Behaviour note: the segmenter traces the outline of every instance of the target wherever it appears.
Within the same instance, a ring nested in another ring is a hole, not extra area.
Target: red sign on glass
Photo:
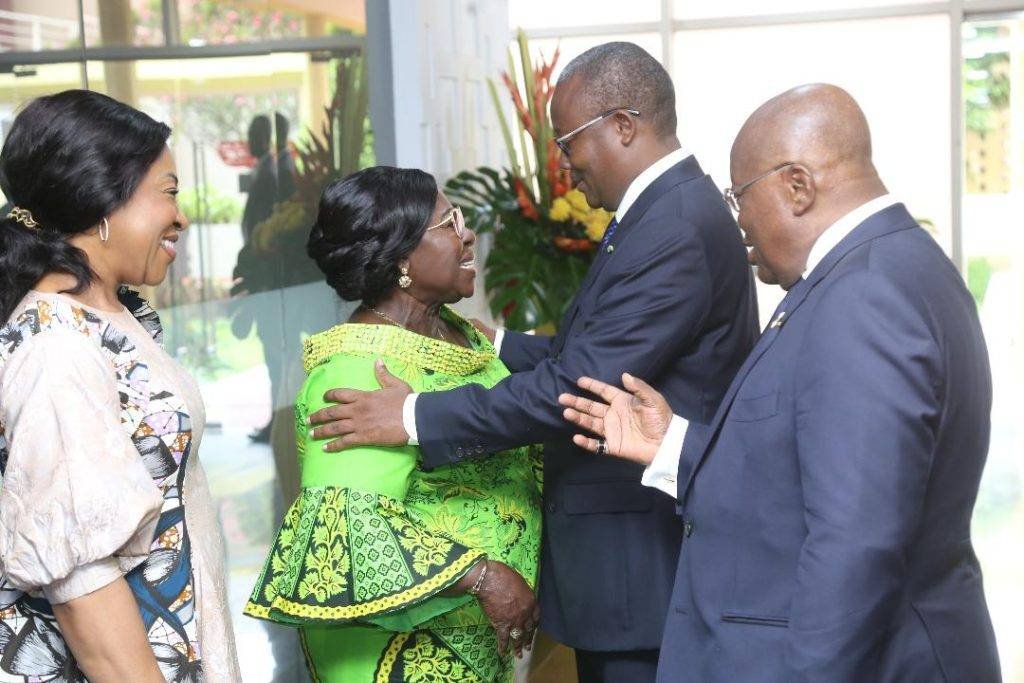
[[[218,154],[224,163],[230,166],[253,167],[257,164],[257,159],[250,154],[247,141],[238,140],[233,141],[222,141],[217,144],[217,150]]]

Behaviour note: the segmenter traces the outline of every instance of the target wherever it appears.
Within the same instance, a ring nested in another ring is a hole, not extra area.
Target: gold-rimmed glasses
[[[740,212],[739,201],[740,196],[750,188],[754,184],[760,180],[769,176],[790,166],[795,165],[796,162],[785,162],[765,172],[744,184],[738,187],[734,187],[726,188],[722,194],[724,199],[733,211],[738,214]]]
[[[459,206],[454,206],[450,213],[442,220],[435,225],[427,227],[425,231],[429,231],[446,227],[451,224],[457,236],[460,240],[464,239],[465,229],[465,222],[463,214]]]

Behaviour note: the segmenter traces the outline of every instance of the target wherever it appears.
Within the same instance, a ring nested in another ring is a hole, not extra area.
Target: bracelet
[[[468,589],[467,593],[474,596],[478,595],[481,589],[488,570],[488,564],[486,556],[483,561],[483,565],[480,573],[473,586]]]

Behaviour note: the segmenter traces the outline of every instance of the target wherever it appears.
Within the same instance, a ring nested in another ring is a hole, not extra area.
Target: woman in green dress
[[[447,305],[472,295],[474,288],[473,234],[429,174],[416,170],[373,167],[326,187],[307,249],[342,299],[362,302],[347,322],[307,339],[303,356],[308,376],[296,402],[302,492],[287,513],[262,574],[244,611],[249,615],[299,627],[313,680],[350,683],[394,681],[419,683],[512,681],[513,657],[530,646],[538,617],[534,594],[541,525],[539,452],[523,448],[430,471],[419,469],[419,448],[358,447],[340,454],[324,451],[325,441],[311,440],[305,418],[326,405],[324,393],[337,387],[365,390],[379,388],[378,372],[382,366],[420,392],[448,389],[473,382],[489,387],[509,374],[488,339]]]

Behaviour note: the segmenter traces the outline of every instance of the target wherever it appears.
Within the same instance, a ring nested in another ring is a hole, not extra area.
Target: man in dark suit
[[[660,681],[850,681],[998,681],[1000,676],[996,647],[970,536],[971,516],[988,447],[991,386],[988,358],[974,303],[957,270],[902,204],[889,197],[873,166],[867,122],[851,96],[832,85],[798,87],[766,103],[746,122],[732,149],[730,198],[762,276],[789,291],[708,425],[686,424],[652,388],[631,376],[622,378],[629,392],[584,378],[580,386],[599,393],[605,404],[564,395],[565,417],[607,439],[607,450],[676,476],[685,535],[658,669]],[[596,451],[600,440],[577,434],[576,444]]]
[[[554,338],[506,332],[499,338],[500,356],[514,374],[488,391],[478,386],[416,396],[391,376],[381,376],[382,390],[369,393],[337,391],[328,396],[341,404],[312,417],[314,423],[341,420],[316,429],[314,437],[341,436],[340,444],[406,444],[413,436],[422,450],[424,467],[436,467],[530,443],[545,442],[545,533],[539,586],[543,630],[575,649],[582,681],[653,681],[682,530],[671,500],[641,485],[642,466],[610,459],[595,460],[572,445],[557,399],[583,373],[611,379],[626,371],[645,374],[666,394],[674,410],[696,422],[708,421],[757,334],[755,294],[738,229],[714,184],[677,140],[673,85],[663,67],[637,45],[611,42],[585,52],[570,63],[560,77],[552,105],[552,120],[566,167],[591,204],[616,213],[587,277]]]

